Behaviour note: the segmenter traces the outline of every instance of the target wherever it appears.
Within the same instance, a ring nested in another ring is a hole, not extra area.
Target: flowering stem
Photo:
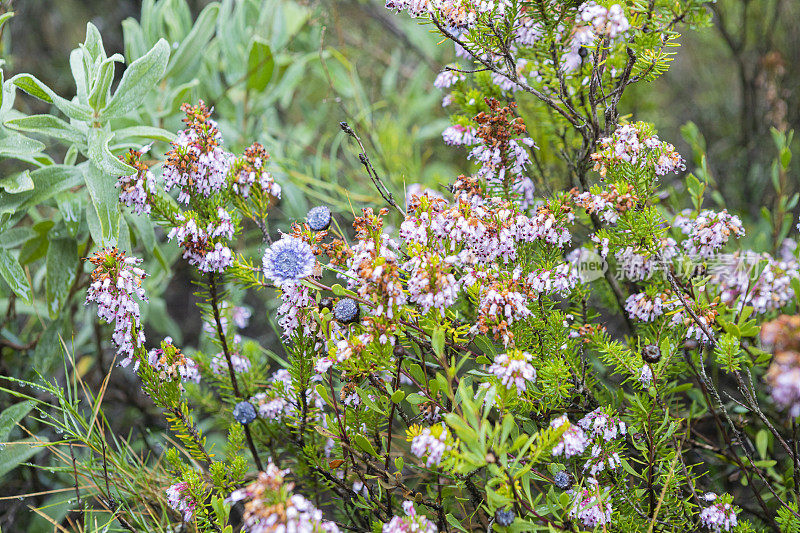
[[[225,333],[222,326],[218,303],[218,294],[216,284],[216,277],[214,273],[210,271],[209,276],[209,286],[212,308],[214,316],[217,335],[220,340],[227,364],[234,394],[239,400],[246,400],[242,396],[239,389]],[[259,471],[263,471],[263,465],[259,457],[248,425],[244,425],[244,430],[252,456]]]

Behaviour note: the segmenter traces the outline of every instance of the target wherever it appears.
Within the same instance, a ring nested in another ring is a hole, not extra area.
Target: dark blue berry
[[[353,298],[344,298],[337,302],[333,309],[333,314],[335,319],[340,322],[346,324],[354,322],[359,319],[360,311],[358,304]]]
[[[317,206],[308,211],[306,218],[309,228],[315,231],[321,231],[328,228],[332,219],[330,209],[326,206]]]
[[[661,359],[661,354],[660,350],[658,346],[654,344],[649,344],[644,347],[642,351],[642,358],[645,362],[653,364],[657,363]]]
[[[233,408],[233,418],[240,424],[246,425],[252,422],[257,416],[254,406],[250,403],[246,401],[241,401]]]
[[[497,524],[501,526],[506,527],[510,526],[515,521],[516,515],[512,507],[507,509],[497,509],[495,513],[495,520]]]
[[[564,470],[557,472],[554,476],[554,483],[559,489],[563,490],[567,490],[573,486],[573,480],[571,475]]]

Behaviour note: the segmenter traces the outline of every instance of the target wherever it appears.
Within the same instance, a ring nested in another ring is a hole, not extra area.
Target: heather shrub
[[[226,113],[200,98],[182,102],[176,133],[155,125],[139,107],[147,97],[174,103],[188,94],[170,72],[183,56],[150,34],[112,92],[113,69],[92,28],[73,61],[90,75],[74,100],[60,98],[28,74],[4,82],[4,98],[18,88],[53,103],[71,122],[49,115],[20,117],[4,105],[8,137],[29,151],[9,155],[42,168],[14,176],[16,191],[5,190],[7,231],[56,234],[45,214],[57,208],[64,250],[43,273],[52,320],[68,320],[76,301],[86,301],[82,327],[115,349],[100,389],[87,388],[74,342],[56,332],[52,346],[63,360],[63,379],[9,377],[4,392],[20,400],[0,415],[0,432],[29,427],[25,438],[0,451],[0,465],[10,469],[46,448],[52,460],[37,466],[71,493],[62,523],[87,530],[292,532],[297,531],[798,531],[796,416],[800,416],[800,277],[795,236],[797,194],[788,196],[793,132],[773,127],[774,152],[771,179],[779,199],[762,224],[725,208],[699,141],[687,159],[650,124],[625,114],[623,95],[630,86],[645,85],[666,73],[684,27],[700,31],[712,21],[705,2],[690,0],[637,2],[387,1],[387,9],[415,18],[455,50],[455,62],[444,67],[434,83],[451,118],[441,140],[467,161],[464,174],[418,176],[372,162],[392,160],[365,146],[363,125],[347,121],[317,125],[337,130],[372,197],[348,200],[349,212],[311,187],[308,212],[294,217],[280,211],[298,185],[290,157],[272,157],[270,142],[244,142],[252,123],[246,101],[234,139],[227,138]],[[114,431],[113,413],[102,407],[112,373],[130,375],[130,401],[145,402],[163,416],[163,425],[135,437]],[[182,309],[203,323],[197,342],[188,342],[165,308],[148,318],[149,295],[160,294],[179,268],[190,274],[196,298]],[[2,248],[2,275],[17,298],[32,300],[32,285],[21,265],[50,250]],[[271,48],[252,43],[247,59],[267,81],[250,89],[269,96]],[[70,145],[64,165],[46,161],[45,145],[18,132],[50,135]],[[221,33],[215,42],[235,73],[244,57],[224,48],[241,35]],[[275,336],[253,335],[252,324],[271,324]],[[85,217],[68,215],[88,191]],[[194,25],[201,30],[206,16],[224,4],[207,6]],[[206,79],[216,76],[214,61],[202,63]],[[686,137],[698,141],[697,127],[685,126]],[[121,237],[123,219],[137,230]]]

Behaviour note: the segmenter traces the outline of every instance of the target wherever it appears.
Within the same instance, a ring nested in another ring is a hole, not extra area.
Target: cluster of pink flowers
[[[451,69],[447,69],[440,72],[437,76],[434,82],[435,88],[444,89],[451,87],[460,81],[466,80],[466,76],[462,73]],[[457,65],[451,65],[450,68],[457,68]]]
[[[735,253],[730,257],[732,260],[726,269],[717,269],[711,281],[719,287],[721,301],[740,311],[745,306],[751,306],[757,314],[763,314],[782,308],[795,299],[795,293],[791,286],[792,280],[800,277],[800,265],[796,259],[778,260],[766,253],[758,254],[752,252],[744,251]],[[757,267],[762,268],[756,277]]]
[[[398,255],[399,246],[396,242],[385,234],[381,234],[376,245],[376,239],[370,238],[360,240],[352,249],[354,253],[349,262],[349,269],[347,273],[349,288],[355,290],[361,298],[374,303],[373,315],[384,316],[390,319],[394,317],[397,307],[406,304],[408,299],[400,280],[400,265]]]
[[[402,506],[406,516],[395,516],[388,522],[382,526],[382,533],[437,533],[438,530],[434,522],[428,519],[423,515],[417,514],[412,501],[405,501]]]
[[[717,312],[712,304],[708,309],[695,309],[698,320],[687,313],[679,298],[668,292],[652,296],[645,293],[634,293],[626,299],[625,310],[631,318],[644,322],[653,322],[666,313],[670,313],[669,325],[674,326],[682,326],[687,328],[686,339],[693,338],[701,342],[709,342],[703,327],[709,328],[713,326]]]
[[[607,414],[599,407],[579,421],[580,427],[588,434],[589,438],[594,438],[595,442],[591,450],[590,456],[583,467],[590,475],[594,476],[606,469],[615,469],[621,465],[621,460],[618,453],[614,448],[607,445],[626,433],[627,429],[625,424],[619,418]]]
[[[608,8],[602,6],[593,1],[589,1],[581,5],[579,9],[579,18],[583,21],[589,23],[594,31],[599,35],[605,35],[613,39],[626,31],[630,28],[630,24],[625,15],[623,8],[620,4],[615,4]]]
[[[179,189],[178,198],[179,202],[188,203],[193,193],[206,198],[219,191],[225,186],[227,175],[234,157],[220,147],[221,135],[214,121],[209,118],[211,114],[202,101],[197,106],[183,105],[182,110],[188,115],[184,120],[188,128],[181,131],[172,143],[172,148],[168,153],[162,174],[167,192],[176,187]]]
[[[585,489],[576,492],[572,507],[569,514],[583,523],[586,528],[593,528],[610,523],[612,514],[612,508],[610,502],[604,502],[599,493],[599,489],[595,486],[593,490]]]
[[[232,188],[234,193],[245,199],[250,198],[254,185],[259,191],[276,198],[281,198],[281,187],[274,180],[271,175],[266,169],[265,164],[269,157],[263,146],[259,143],[254,143],[245,150],[244,156],[236,160],[233,164],[230,172]]]
[[[606,441],[610,441],[617,438],[620,435],[625,435],[627,430],[625,423],[617,417],[609,415],[600,408],[597,408],[579,421],[580,427],[587,431],[590,435],[598,437]]]
[[[174,346],[171,337],[166,337],[163,342],[161,348],[151,349],[148,353],[148,364],[159,373],[159,378],[165,381],[177,379],[183,382],[192,382],[199,383],[201,378],[199,366],[195,361],[181,352],[178,348]],[[136,364],[138,367],[138,360]]]
[[[677,152],[673,145],[662,141],[655,135],[650,134],[647,125],[641,121],[636,123],[621,126],[609,137],[604,138],[599,141],[600,151],[591,155],[595,163],[594,169],[599,171],[602,177],[606,177],[609,169],[622,163],[626,163],[639,168],[652,167],[657,177],[681,170],[685,170],[685,161]]]
[[[228,363],[224,353],[219,353],[210,360],[210,368],[213,373],[219,375],[229,375]],[[230,355],[231,360],[231,364],[235,373],[245,373],[249,371],[251,367],[251,363],[247,357],[234,353]]]
[[[127,206],[130,207],[135,214],[149,214],[151,210],[150,200],[149,196],[156,190],[156,182],[155,177],[150,169],[140,161],[143,154],[150,150],[148,146],[139,151],[131,149],[122,157],[123,161],[136,169],[134,173],[130,175],[120,177],[114,186],[120,189],[119,200]]]
[[[407,11],[410,16],[416,18],[432,16],[442,17],[447,25],[457,28],[467,28],[475,24],[479,15],[486,14],[500,15],[505,11],[506,0],[386,0],[386,8],[397,12]]]
[[[499,260],[508,264],[516,259],[518,244],[539,241],[559,247],[565,247],[571,240],[571,235],[565,225],[571,223],[574,218],[573,213],[566,213],[559,219],[546,207],[540,207],[532,217],[516,212],[512,205],[498,198],[478,199],[474,196],[468,200],[464,197],[458,198],[452,207],[443,202],[431,202],[426,210],[419,209],[407,216],[400,229],[400,237],[409,242],[415,242],[423,246],[434,247],[449,255],[445,260],[455,266],[485,268],[489,264]]]
[[[304,311],[316,303],[311,289],[299,282],[286,281],[281,285],[281,298],[282,302],[277,311],[279,317],[278,322],[283,329],[285,338],[290,338],[298,328],[303,325],[303,335],[309,334],[316,323],[312,320],[310,315]]]
[[[528,276],[528,282],[533,290],[538,293],[551,294],[558,293],[566,296],[581,282],[578,270],[572,263],[567,262],[558,265],[552,269],[533,272]]]
[[[658,255],[641,253],[636,248],[629,246],[615,252],[614,255],[618,263],[621,277],[631,281],[641,281],[649,279],[655,272],[669,265],[672,260],[679,255],[679,250],[675,240],[669,237],[662,240]]]
[[[773,401],[779,409],[787,411],[789,416],[793,418],[800,415],[800,315],[780,315],[777,319],[764,323],[760,333],[763,348],[775,354],[764,378],[770,389],[770,393]]]
[[[229,503],[244,501],[244,531],[251,533],[303,532],[308,533],[338,533],[340,528],[334,523],[323,519],[322,512],[303,496],[291,493],[294,484],[285,480],[285,476],[289,473],[288,469],[282,470],[276,467],[270,458],[265,471],[260,472],[256,480],[246,487],[235,491],[227,498]]]
[[[572,424],[569,420],[566,414],[556,418],[551,421],[551,427],[556,429],[569,425],[563,433],[558,443],[553,447],[552,452],[553,456],[563,455],[568,458],[582,454],[588,444],[589,440],[580,425]]]
[[[232,238],[234,230],[229,213],[220,206],[216,223],[210,223],[204,228],[200,226],[190,212],[176,215],[177,220],[183,224],[173,227],[168,234],[168,239],[176,239],[179,245],[184,248],[183,258],[188,260],[190,264],[197,266],[199,270],[206,272],[224,272],[233,262],[232,252],[228,246],[214,239],[220,237]]]
[[[105,248],[88,259],[95,267],[91,275],[91,282],[87,291],[86,304],[94,302],[98,305],[97,316],[109,323],[114,323],[113,341],[117,348],[117,353],[122,357],[119,364],[126,367],[133,360],[135,348],[143,345],[145,338],[140,322],[141,318],[139,304],[134,300],[134,296],[143,301],[148,301],[141,283],[147,274],[138,266],[143,260],[133,257],[127,257],[116,248]]]
[[[191,493],[187,482],[181,482],[173,484],[166,491],[168,503],[172,509],[182,514],[183,520],[187,522],[191,521],[194,515],[197,506],[197,502]]]
[[[447,258],[443,258],[439,255],[422,250],[418,248],[415,254],[403,265],[403,269],[410,273],[407,285],[410,301],[420,306],[420,312],[424,314],[433,308],[438,309],[441,315],[445,316],[445,310],[453,305],[458,297],[459,285],[452,272],[452,266],[447,263]]]
[[[632,294],[626,299],[625,310],[631,318],[644,322],[652,322],[663,315],[667,312],[680,307],[680,301],[674,296],[666,292],[653,296],[642,292]]]
[[[448,443],[448,429],[443,425],[438,425],[423,429],[418,435],[413,437],[410,448],[411,453],[420,458],[426,457],[426,467],[429,468],[441,464],[444,453],[453,448],[452,444]]]
[[[496,376],[505,387],[509,388],[515,386],[519,394],[524,393],[529,382],[534,382],[536,378],[536,370],[530,362],[534,359],[530,353],[514,350],[514,351],[496,356],[493,364],[489,367],[488,372]]]
[[[683,243],[684,248],[689,255],[704,258],[711,257],[717,252],[733,237],[739,238],[744,236],[745,230],[739,217],[730,214],[725,210],[718,212],[706,209],[693,219],[682,216],[676,218],[674,225],[682,230],[689,237]]]
[[[700,513],[700,521],[703,526],[716,532],[725,531],[729,531],[737,525],[737,510],[729,503],[719,502],[704,508]],[[713,493],[708,493],[703,497],[708,501],[713,501],[717,499],[717,495]]]
[[[478,141],[476,134],[475,128],[471,127],[466,127],[459,124],[455,124],[448,127],[443,131],[442,136],[445,143],[449,145],[460,146],[470,146],[476,144]]]
[[[472,159],[481,164],[476,176],[491,183],[504,181],[507,172],[514,176],[522,177],[531,160],[525,146],[532,147],[536,145],[530,137],[508,140],[505,150],[495,147],[488,146],[482,143],[474,145],[467,159]]]
[[[259,417],[273,421],[281,420],[285,417],[294,416],[299,412],[301,402],[298,393],[293,384],[291,374],[285,369],[278,369],[269,379],[269,383],[265,390],[256,394],[250,401],[256,406]],[[305,402],[309,410],[314,410],[317,416],[325,406],[325,402],[316,390],[313,384],[306,392]],[[315,382],[319,380],[319,376],[314,376],[310,381]]]

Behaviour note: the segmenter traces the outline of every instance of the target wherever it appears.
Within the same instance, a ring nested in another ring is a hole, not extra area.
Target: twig
[[[220,340],[226,360],[234,394],[239,400],[246,400],[241,394],[238,385],[230,352],[227,343],[226,335],[222,326],[218,303],[218,296],[214,272],[209,272],[209,287],[211,298],[212,308],[214,316],[217,335]],[[249,448],[259,471],[263,471],[263,465],[259,457],[248,425],[243,425]]]
[[[366,150],[360,138],[347,122],[340,122],[341,129],[348,135],[355,139],[360,148],[359,159],[364,166],[368,174],[376,188],[383,198],[405,218],[406,212],[398,205],[393,196],[376,172],[366,153]]]

